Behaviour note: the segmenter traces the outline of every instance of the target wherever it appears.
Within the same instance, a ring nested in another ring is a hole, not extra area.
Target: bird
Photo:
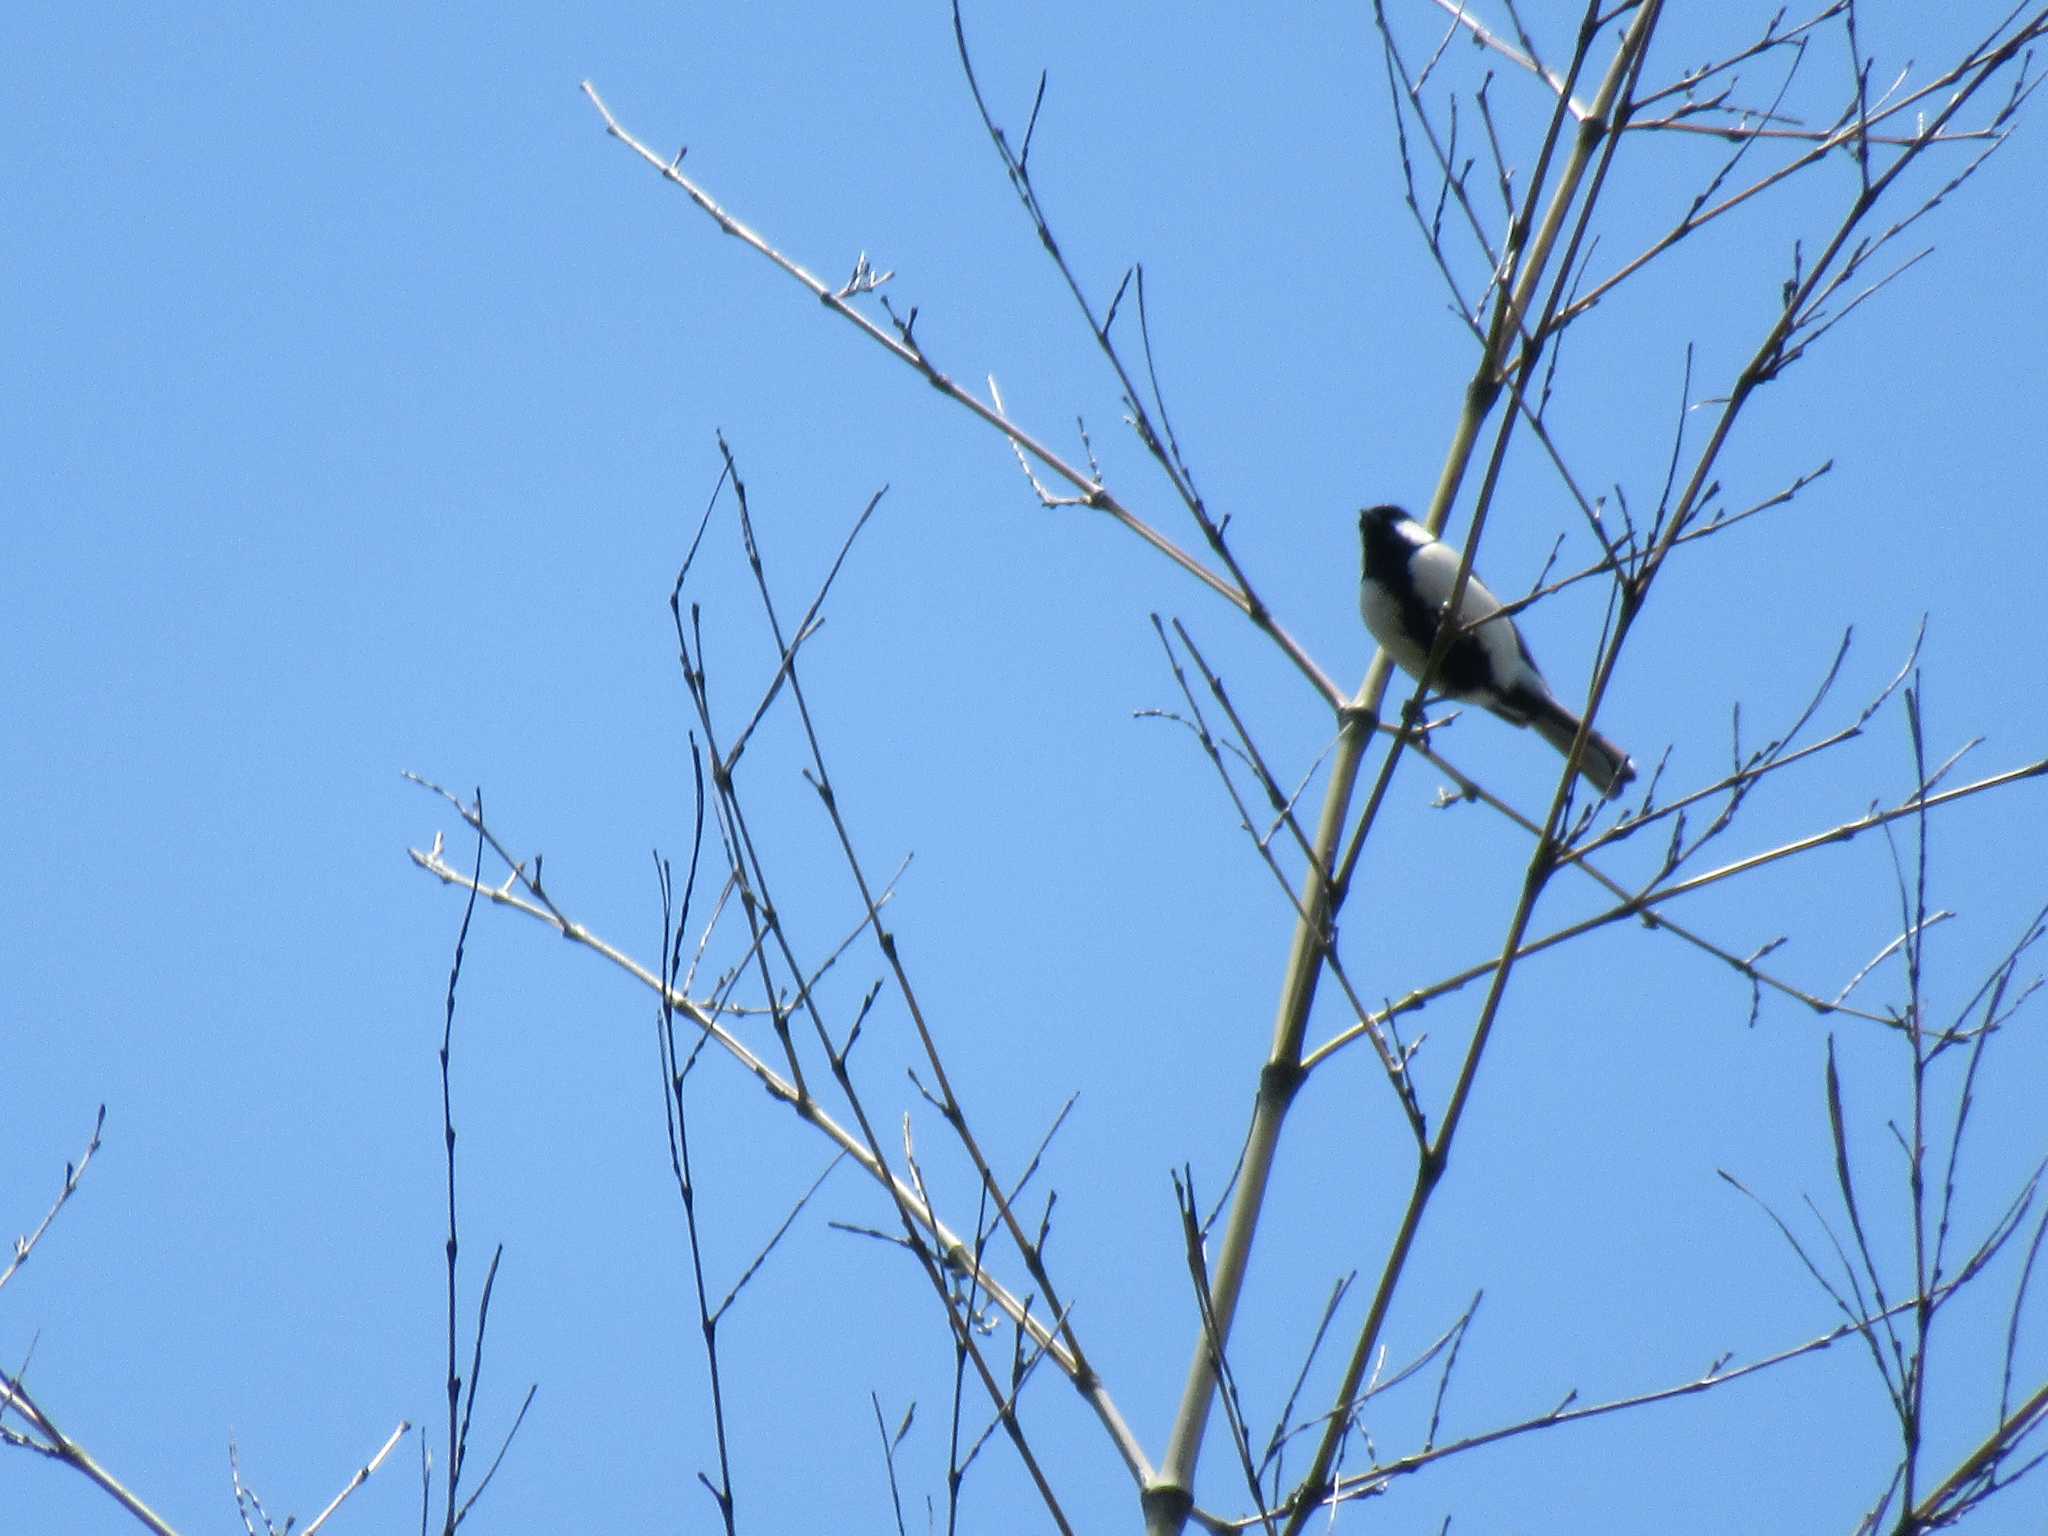
[[[1382,505],[1361,511],[1362,573],[1359,604],[1367,630],[1405,672],[1421,679],[1461,563],[1461,555],[1398,506]],[[1459,606],[1458,629],[1430,681],[1448,699],[1476,703],[1517,727],[1531,727],[1560,753],[1568,757],[1583,723],[1552,694],[1511,615],[1499,615],[1503,605],[1474,573],[1469,573]],[[1602,795],[1612,795],[1635,777],[1635,766],[1628,754],[1597,731],[1589,731],[1577,770]]]

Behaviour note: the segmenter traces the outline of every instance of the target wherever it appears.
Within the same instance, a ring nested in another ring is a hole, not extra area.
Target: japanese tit
[[[1459,552],[1432,536],[1424,525],[1395,506],[1381,505],[1360,513],[1363,560],[1360,605],[1367,629],[1403,670],[1419,678],[1426,664],[1461,561]],[[1568,755],[1582,722],[1551,693],[1511,616],[1491,618],[1503,605],[1474,573],[1468,575],[1458,614],[1459,634],[1452,640],[1431,682],[1446,698],[1476,703],[1515,726],[1531,726],[1557,751]],[[1636,775],[1631,758],[1595,730],[1589,733],[1578,767],[1581,774],[1602,794],[1612,794]]]

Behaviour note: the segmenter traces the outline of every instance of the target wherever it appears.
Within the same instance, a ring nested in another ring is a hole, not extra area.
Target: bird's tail
[[[1635,767],[1629,755],[1594,729],[1589,732],[1578,766],[1579,773],[1602,795],[1612,795],[1635,777]],[[1544,699],[1540,707],[1532,709],[1529,722],[1540,735],[1561,754],[1568,756],[1581,727],[1581,720],[1554,699]]]

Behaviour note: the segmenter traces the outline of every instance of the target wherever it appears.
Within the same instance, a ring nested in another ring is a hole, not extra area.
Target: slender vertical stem
[[[1262,1073],[1245,1160],[1210,1281],[1211,1325],[1199,1331],[1183,1394],[1157,1478],[1146,1490],[1147,1530],[1161,1535],[1181,1529],[1191,1504],[1194,1474],[1215,1391],[1213,1351],[1225,1347],[1230,1336],[1283,1123],[1301,1079],[1302,1041],[1335,917],[1333,876],[1373,715],[1390,670],[1383,655],[1375,659],[1359,698],[1368,708],[1345,714],[1317,829],[1314,864],[1307,872],[1275,1020],[1272,1051]],[[1660,0],[1647,0],[1629,26],[1596,97],[1593,117],[1580,125],[1532,242],[1496,317],[1494,332],[1475,379],[1430,510],[1438,525],[1470,461],[1481,423],[1498,395],[1501,363],[1519,340],[1520,323],[1604,132],[1605,119],[1646,46],[1661,7]],[[1446,1153],[1455,1113],[1422,1155],[1422,1168],[1363,1338],[1374,1341]],[[1330,1433],[1324,1437],[1304,1489],[1315,1490],[1326,1482],[1357,1382],[1348,1380]],[[1508,973],[1499,969],[1453,1105],[1460,1109]],[[1513,955],[1549,867],[1546,843],[1537,855],[1506,953]],[[1582,62],[1597,27],[1590,7],[1574,68]],[[1315,1501],[1306,1499],[1295,1511],[1296,1525]]]
[[[1314,862],[1304,879],[1301,900],[1302,919],[1296,926],[1275,1021],[1272,1048],[1262,1075],[1242,1171],[1209,1286],[1216,1344],[1229,1337],[1284,1118],[1300,1080],[1302,1045],[1332,920],[1329,876],[1348,816],[1351,794],[1370,729],[1367,719],[1355,716],[1345,722],[1333,758],[1330,784],[1316,832]],[[1211,1354],[1212,1336],[1206,1327],[1198,1333],[1186,1385],[1157,1481],[1158,1485],[1188,1492],[1214,1397],[1215,1377]]]

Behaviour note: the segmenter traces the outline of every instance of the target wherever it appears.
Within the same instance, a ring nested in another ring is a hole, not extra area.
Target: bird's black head
[[[1413,532],[1419,525],[1399,506],[1384,504],[1360,511],[1360,527],[1365,575],[1387,579],[1391,572],[1404,567],[1417,542]]]

